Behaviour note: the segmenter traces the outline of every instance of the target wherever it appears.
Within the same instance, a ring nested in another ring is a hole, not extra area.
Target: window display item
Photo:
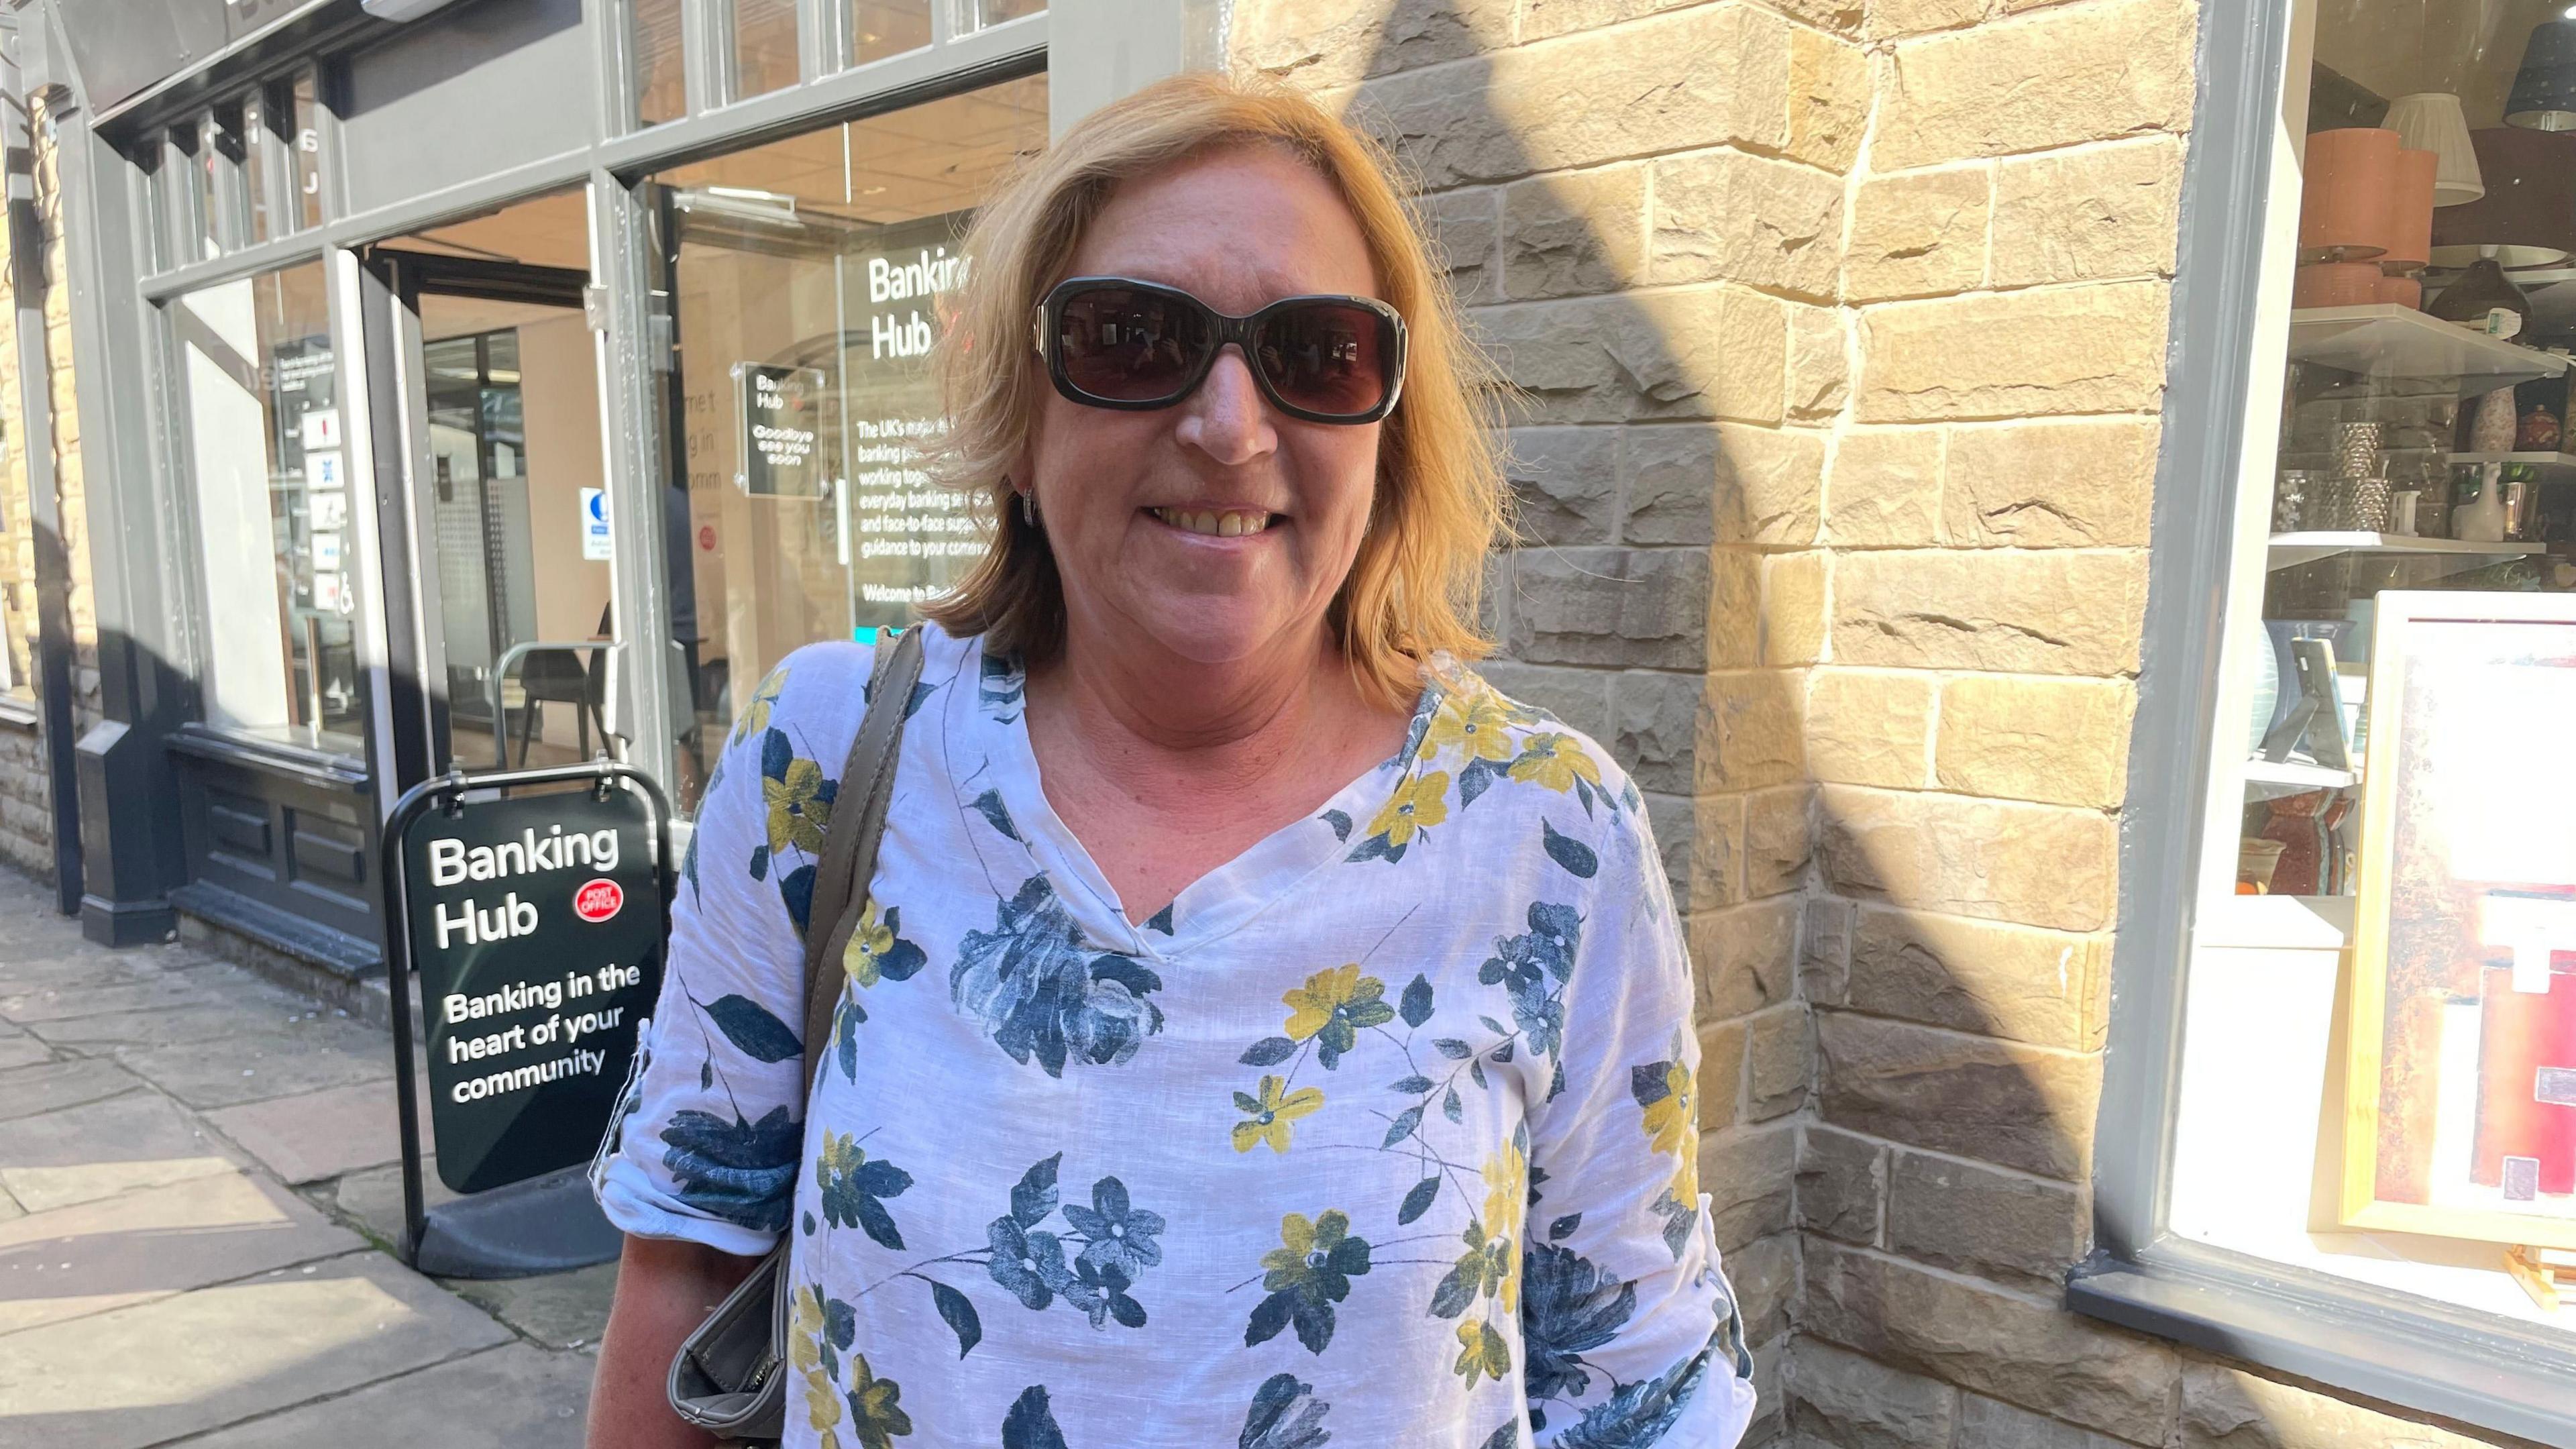
[[[2522,415],[2518,423],[2515,444],[2517,450],[2554,452],[2558,450],[2561,437],[2561,424],[2559,419],[2545,407],[2537,407]]]
[[[2576,597],[2542,594],[2386,591],[2378,596],[2372,691],[2376,702],[2369,754],[2345,1063],[2348,1112],[2339,1212],[2347,1226],[2576,1249],[2576,829],[2576,760],[2498,747],[2504,741],[2553,738],[2576,711]]]
[[[2495,254],[2495,246],[2481,247],[2482,255],[2424,308],[2430,315],[2446,320],[2475,323],[2497,311],[2509,313],[2518,323],[2529,316],[2529,304],[2525,295],[2508,280]],[[2496,335],[2511,336],[2511,330]]]
[[[2383,297],[2383,291],[2391,281],[2406,280],[2388,277],[2374,261],[2352,262],[2313,262],[2297,268],[2293,289],[2293,306],[2301,308],[2365,305],[2397,297]]]
[[[2421,269],[2429,261],[2438,159],[2433,152],[2400,148],[2396,154],[2393,181],[2390,194],[2389,249],[2377,262],[2392,277]]]
[[[2412,537],[2417,535],[2421,491],[2414,489],[2393,490],[2390,496],[2390,515],[2385,532],[2395,535]]]
[[[2471,429],[2470,451],[2478,453],[2501,453],[2512,451],[2519,426],[2513,388],[2507,387],[2489,392],[2480,398]]]
[[[2541,24],[2532,31],[2505,107],[2505,121],[2510,125],[2543,132],[2576,131],[2576,20],[2563,18]]]
[[[2241,841],[2237,879],[2240,894],[2268,894],[2272,892],[2278,865],[2286,847],[2283,842],[2261,837],[2249,837]]]
[[[2375,287],[2375,300],[2384,303],[2392,303],[2410,308],[2420,309],[2422,298],[2422,286],[2419,279],[2410,275],[2382,276]]]
[[[2326,480],[2313,510],[2311,528],[2327,531],[2385,532],[2388,524],[2393,490],[2387,478],[2376,473],[2358,476],[2338,475]]]
[[[2481,247],[2495,247],[2498,262],[2507,269],[2549,266],[2565,260],[2576,245],[2576,134],[2545,133],[2506,126],[2473,131],[2471,138],[2486,189],[2483,198],[2466,204],[2438,207],[2433,217],[2432,264],[2444,268],[2465,268],[2478,259]]]
[[[2385,426],[2376,422],[2349,422],[2336,425],[2333,437],[2335,471],[2341,477],[2365,476],[2377,472],[2379,455],[2385,434]]]
[[[2307,470],[2291,469],[2282,472],[2276,486],[2272,522],[2273,533],[2299,532],[2304,526],[2311,500],[2317,490],[2317,475]]]
[[[2459,98],[2447,93],[2428,92],[2402,96],[2393,101],[2383,124],[2399,133],[2403,148],[2432,152],[2437,158],[2434,205],[2442,208],[2477,201],[2485,194],[2485,184]]]
[[[2504,539],[2507,520],[2501,497],[2501,464],[2487,464],[2480,471],[2471,496],[2456,503],[2451,512],[2449,538],[2471,542],[2500,542]]]
[[[2368,261],[2386,255],[2394,241],[2393,224],[2400,140],[2397,131],[2380,128],[2347,128],[2312,132],[2307,138],[2305,183],[2303,187],[2299,245],[2302,261]]]

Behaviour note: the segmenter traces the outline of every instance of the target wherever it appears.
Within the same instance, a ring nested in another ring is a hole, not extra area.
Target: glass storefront
[[[684,519],[685,572],[674,549],[670,633],[686,653],[696,723],[673,770],[683,803],[693,804],[708,745],[721,738],[759,680],[793,647],[818,639],[868,639],[956,577],[983,551],[987,522],[922,472],[919,453],[943,428],[926,354],[946,323],[940,300],[972,266],[958,246],[974,208],[1004,169],[1046,143],[1046,81],[1032,77],[658,173],[649,182],[676,323],[662,401],[685,486],[666,489],[674,524]]]
[[[360,607],[340,404],[322,267],[316,262],[189,292],[168,307],[179,347],[198,577],[209,593],[200,682],[206,723],[223,729],[351,755],[362,754],[364,725],[352,619]]]

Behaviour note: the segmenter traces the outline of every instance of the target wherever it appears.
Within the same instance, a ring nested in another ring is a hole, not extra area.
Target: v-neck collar
[[[1320,869],[1345,857],[1383,805],[1418,769],[1421,741],[1447,687],[1428,670],[1400,751],[1352,779],[1319,808],[1278,828],[1194,881],[1144,921],[1132,920],[1091,854],[1054,810],[1046,794],[1025,721],[1025,678],[1015,659],[985,656],[980,638],[965,640],[953,677],[978,681],[975,689],[950,689],[942,719],[949,748],[948,773],[962,810],[991,817],[978,801],[992,791],[1018,839],[1003,841],[1000,831],[969,830],[989,871],[1004,864],[987,845],[1016,848],[1048,881],[1076,924],[1103,949],[1142,958],[1172,958],[1241,928]]]

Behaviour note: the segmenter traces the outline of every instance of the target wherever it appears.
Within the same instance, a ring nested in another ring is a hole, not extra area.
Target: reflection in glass
[[[795,84],[799,78],[797,0],[733,0],[735,99],[759,95]]]
[[[272,112],[265,91],[256,91],[245,101],[241,115],[242,173],[247,202],[248,237],[253,243],[269,240],[276,232],[269,191],[274,177],[274,153],[280,149],[271,133]]]
[[[222,254],[231,238],[231,187],[238,181],[239,132],[210,115],[197,123],[198,142],[195,148],[195,171],[198,193],[197,214],[202,240],[201,257],[211,258]]]
[[[1042,12],[1047,8],[1044,0],[961,0],[969,22],[961,29],[982,28]]]
[[[682,0],[628,0],[633,64],[632,87],[636,124],[649,126],[677,119],[686,113]]]
[[[291,90],[293,172],[298,200],[299,229],[318,226],[322,219],[321,173],[318,132],[318,109],[314,74],[308,71],[295,78]]]
[[[918,49],[931,43],[930,0],[852,0],[850,12],[852,64],[863,64]]]
[[[652,190],[669,270],[661,289],[677,312],[664,427],[680,441],[679,479],[666,492],[672,634],[689,660],[688,684],[707,749],[722,741],[768,671],[793,648],[816,639],[870,639],[961,575],[982,552],[989,524],[959,495],[932,487],[920,451],[945,428],[926,358],[946,319],[940,302],[968,271],[957,242],[1002,170],[1046,143],[1048,92],[1040,76],[788,139],[659,174]],[[684,742],[673,773],[684,808],[693,806],[700,753]]]
[[[182,354],[199,560],[211,607],[202,647],[206,722],[311,747],[358,753],[363,725],[354,642],[356,567],[322,265],[310,263],[189,293],[169,308]]]

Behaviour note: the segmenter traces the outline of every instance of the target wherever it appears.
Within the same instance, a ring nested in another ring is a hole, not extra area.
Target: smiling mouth
[[[1156,507],[1145,510],[1160,521],[1177,529],[1206,536],[1237,537],[1261,532],[1285,517],[1260,510],[1202,510]]]

